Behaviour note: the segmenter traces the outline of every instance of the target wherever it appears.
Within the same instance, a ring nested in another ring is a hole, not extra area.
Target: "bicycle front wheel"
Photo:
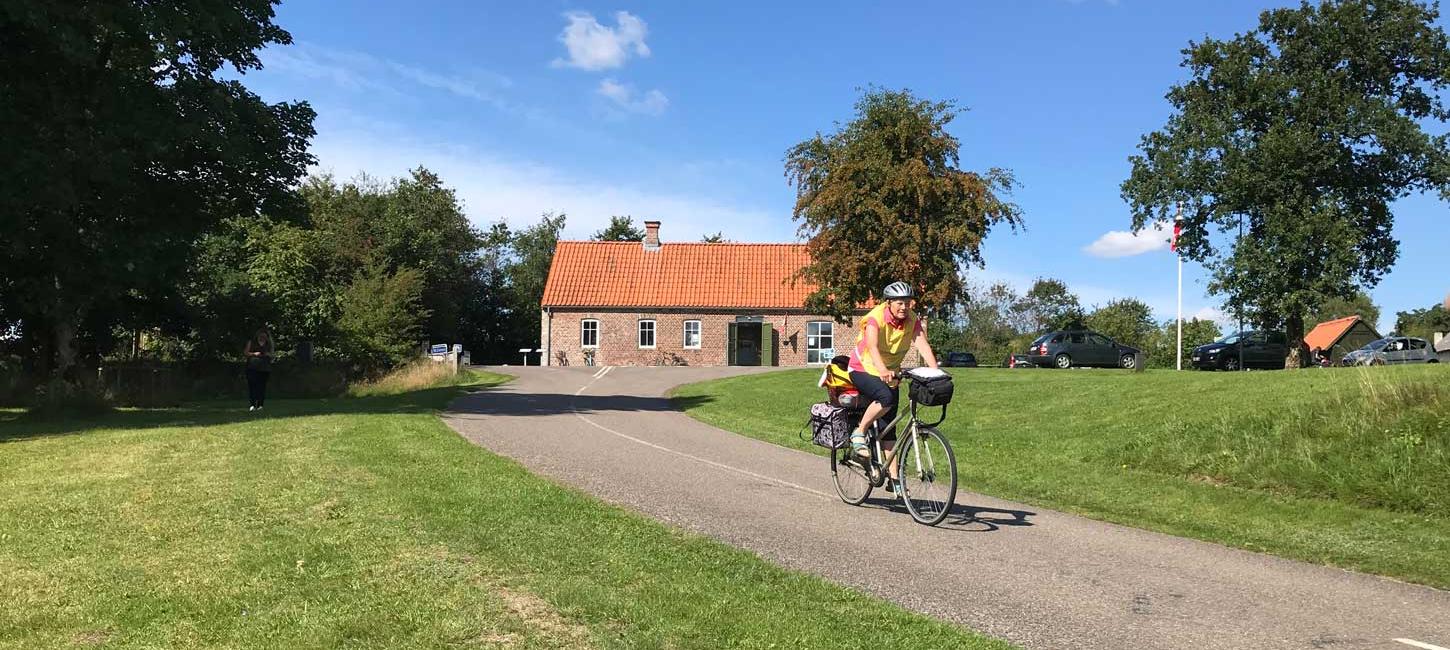
[[[906,436],[898,453],[897,464],[905,504],[912,517],[919,523],[931,526],[937,525],[950,513],[957,489],[957,469],[953,450],[946,437],[933,427],[917,426],[911,435]]]
[[[842,449],[832,449],[830,455],[832,474],[838,494],[845,503],[858,506],[868,498],[873,488],[865,463],[868,462],[855,457],[851,448],[848,446]]]

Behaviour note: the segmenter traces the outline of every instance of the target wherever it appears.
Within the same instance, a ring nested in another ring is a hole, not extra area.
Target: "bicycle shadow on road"
[[[1036,525],[1028,519],[1038,513],[1029,511],[1002,509],[956,503],[944,521],[935,528],[965,532],[994,532],[1004,527],[1024,527]],[[884,497],[875,495],[863,502],[862,506],[882,509],[910,516],[901,500],[889,495]]]

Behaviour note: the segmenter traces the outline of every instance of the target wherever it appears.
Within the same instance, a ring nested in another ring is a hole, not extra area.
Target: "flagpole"
[[[1182,310],[1182,255],[1176,251],[1177,228],[1181,219],[1181,204],[1178,204],[1175,219],[1174,251],[1177,259],[1177,334],[1176,357],[1176,370],[1182,371],[1183,333]]]

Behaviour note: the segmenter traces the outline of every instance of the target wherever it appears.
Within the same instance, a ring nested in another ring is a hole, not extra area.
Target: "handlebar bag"
[[[915,377],[910,386],[910,396],[912,400],[923,406],[943,406],[949,403],[953,397],[954,387],[951,376],[944,373],[935,376]]]

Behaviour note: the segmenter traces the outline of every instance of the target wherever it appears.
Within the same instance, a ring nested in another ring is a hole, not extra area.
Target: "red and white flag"
[[[1176,243],[1181,233],[1181,219],[1175,219],[1174,224],[1172,237],[1170,245],[1170,249],[1172,252],[1176,252]]]

